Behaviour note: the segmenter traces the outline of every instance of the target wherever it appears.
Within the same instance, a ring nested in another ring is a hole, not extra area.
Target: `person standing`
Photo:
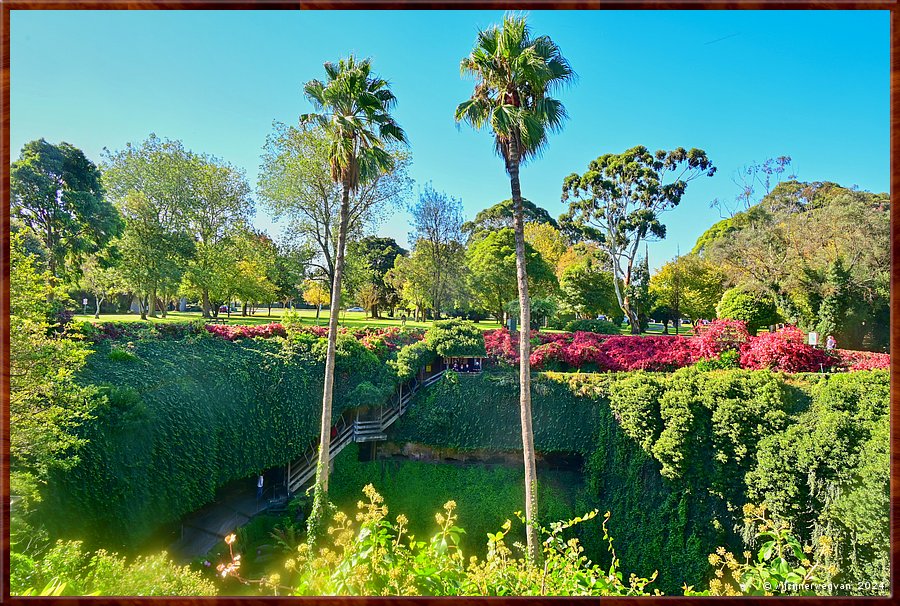
[[[264,479],[264,475],[260,474],[257,481],[257,500],[261,499],[263,495]]]
[[[834,350],[836,347],[836,341],[834,337],[834,336],[829,334],[827,337],[826,342],[825,349],[828,351]]]

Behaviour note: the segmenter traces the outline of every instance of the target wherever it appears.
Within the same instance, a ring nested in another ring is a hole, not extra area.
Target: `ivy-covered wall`
[[[202,335],[175,340],[104,341],[96,345],[80,378],[86,383],[110,386],[103,389],[105,400],[81,430],[89,442],[79,453],[76,467],[52,478],[42,504],[40,518],[58,536],[86,537],[105,547],[133,547],[167,522],[173,521],[211,501],[216,489],[227,483],[285,463],[299,454],[317,437],[321,406],[324,348],[316,338],[226,341]],[[335,420],[347,408],[381,402],[395,387],[395,378],[388,368],[354,339],[339,338],[334,401]]]
[[[536,450],[585,452],[584,478],[589,487],[590,505],[612,512],[610,526],[623,567],[643,575],[658,569],[663,583],[698,583],[707,572],[706,556],[721,544],[741,551],[742,505],[766,501],[776,513],[793,521],[796,531],[808,541],[828,533],[839,545],[834,562],[841,571],[836,579],[888,580],[888,372],[868,371],[830,375],[796,375],[744,370],[703,372],[690,368],[671,373],[572,374],[542,373],[532,382]],[[518,406],[515,374],[450,375],[421,395],[392,432],[391,439],[449,448],[510,450],[518,448]],[[669,593],[679,587],[659,587]],[[603,554],[588,553],[597,560]]]

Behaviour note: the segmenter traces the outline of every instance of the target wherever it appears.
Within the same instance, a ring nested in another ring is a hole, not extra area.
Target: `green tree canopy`
[[[725,290],[725,275],[718,266],[695,254],[689,254],[678,258],[663,265],[650,279],[650,291],[654,295],[657,305],[667,306],[672,312],[673,319],[687,317],[694,321],[702,319],[711,319],[716,317],[716,307]]]
[[[573,313],[580,318],[593,318],[601,314],[612,316],[621,315],[616,297],[612,273],[604,269],[597,260],[589,256],[581,261],[569,266],[563,271],[559,281],[564,308]]]
[[[105,197],[100,171],[79,149],[65,142],[55,146],[42,138],[26,144],[21,151],[19,159],[10,165],[10,214],[25,223],[42,242],[48,253],[48,267],[52,275],[60,277],[70,271],[79,269],[79,261],[83,255],[97,252],[122,231],[122,220],[115,208]]]
[[[385,274],[394,267],[396,258],[407,254],[406,250],[399,246],[393,238],[387,237],[367,236],[358,241],[351,242],[348,247],[348,257],[359,257],[365,270],[368,274],[367,282],[372,287],[366,291],[366,300],[372,303],[366,308],[372,311],[373,317],[378,317],[379,307],[392,309],[399,301],[399,294],[392,284],[385,281]]]
[[[514,208],[512,198],[497,203],[492,206],[478,212],[473,220],[462,224],[462,230],[470,238],[481,232],[513,227]],[[559,225],[545,209],[524,198],[522,199],[523,215],[525,223],[547,224],[558,229]]]
[[[313,248],[316,254],[311,266],[330,283],[333,281],[338,242],[342,185],[333,181],[330,156],[331,142],[325,129],[319,126],[309,125],[298,128],[275,122],[273,133],[267,136],[257,187],[259,197],[276,220],[287,219],[286,237]],[[376,225],[388,212],[391,207],[401,204],[410,191],[411,181],[406,173],[411,159],[407,151],[390,146],[387,151],[393,161],[389,172],[374,174],[349,193],[347,229],[348,240],[360,239],[366,228]]]
[[[690,181],[703,175],[712,176],[716,170],[703,150],[678,148],[670,151],[660,150],[652,154],[645,146],[637,146],[619,154],[605,154],[592,161],[583,176],[573,173],[563,181],[563,200],[569,202],[569,210],[561,219],[565,229],[576,238],[593,241],[609,256],[614,277],[614,284],[621,309],[629,318],[633,331],[639,324],[638,314],[627,294],[641,243],[649,240],[665,238],[666,231],[659,214],[678,205]]]
[[[473,294],[481,306],[490,312],[499,320],[503,318],[507,304],[516,298],[517,289],[516,278],[516,256],[513,229],[507,228],[490,232],[483,238],[474,242],[469,248],[467,254],[467,261],[470,274],[470,286]],[[530,288],[536,296],[549,295],[557,289],[557,282],[553,269],[532,246],[526,243],[527,270]]]

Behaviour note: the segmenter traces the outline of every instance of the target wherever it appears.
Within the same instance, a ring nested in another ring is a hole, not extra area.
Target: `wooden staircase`
[[[375,410],[362,413],[357,409],[344,412],[333,427],[333,436],[331,440],[329,452],[329,462],[333,460],[345,447],[351,443],[382,441],[386,439],[385,431],[405,413],[414,395],[421,389],[432,385],[442,377],[443,370],[424,379],[421,383],[415,380],[400,387],[398,393],[391,398],[389,402]],[[287,486],[289,494],[295,494],[315,478],[318,459],[318,441],[316,441],[297,459],[287,465]]]

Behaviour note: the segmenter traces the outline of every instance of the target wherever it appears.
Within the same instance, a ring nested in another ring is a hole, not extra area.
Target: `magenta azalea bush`
[[[717,357],[726,351],[740,351],[741,347],[751,339],[745,322],[739,320],[725,319],[717,319],[704,326],[697,326],[694,330],[696,336],[698,352],[701,358],[710,359]]]
[[[271,338],[277,336],[286,337],[286,329],[279,323],[271,323],[262,325],[222,325],[214,324],[206,325],[206,330],[210,333],[229,341],[234,341],[238,339],[259,337],[264,338]]]
[[[702,360],[713,360],[730,350],[739,354],[740,366],[747,369],[767,369],[791,373],[830,370],[869,370],[889,368],[890,358],[888,354],[845,350],[826,351],[807,345],[804,333],[795,327],[789,327],[774,333],[764,333],[751,338],[743,321],[717,320],[698,330],[694,338],[662,335],[642,336],[608,335],[585,332],[563,333],[531,332],[532,350],[530,361],[533,369],[538,370],[652,371],[668,371],[692,365]],[[518,335],[505,329],[486,331],[484,337],[488,355],[496,362],[513,365],[518,364]]]
[[[866,370],[890,370],[890,355],[886,353],[838,349],[833,351],[838,359],[837,367],[849,371]]]
[[[741,349],[740,366],[749,369],[770,369],[788,372],[817,372],[829,369],[837,363],[837,358],[806,343],[805,334],[798,328],[790,326],[778,331],[760,334],[748,341]]]
[[[588,332],[569,333],[532,333],[532,339],[535,343],[530,358],[532,366],[535,370],[545,369],[553,366],[571,369],[589,368],[602,371],[654,370],[658,371],[671,370],[692,364],[698,359],[696,340],[677,336],[649,336],[639,337],[601,334]],[[512,334],[506,329],[485,332],[485,343],[488,355],[496,360],[510,364],[518,364],[518,334]]]

